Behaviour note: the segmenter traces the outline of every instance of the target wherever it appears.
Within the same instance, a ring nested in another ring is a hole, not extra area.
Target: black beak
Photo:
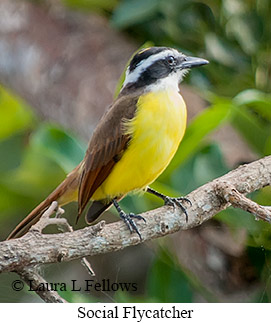
[[[186,56],[184,60],[180,63],[178,67],[182,69],[189,69],[195,67],[197,67],[208,64],[210,62],[206,60],[201,58],[196,57],[192,57]]]

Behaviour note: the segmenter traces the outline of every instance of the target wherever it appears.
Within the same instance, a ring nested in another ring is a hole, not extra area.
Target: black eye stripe
[[[171,48],[163,47],[151,47],[151,48],[144,50],[140,51],[135,55],[130,63],[129,68],[130,72],[132,71],[138,66],[141,61],[145,60],[149,57],[151,56],[159,53],[166,50],[168,50]]]

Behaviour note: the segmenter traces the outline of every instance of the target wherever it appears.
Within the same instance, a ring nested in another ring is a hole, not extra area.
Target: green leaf
[[[0,182],[5,185],[7,189],[14,192],[14,193],[36,198],[40,198],[45,196],[65,178],[65,173],[56,162],[46,155],[36,151],[33,147],[29,147],[24,153],[23,159],[19,168],[12,171],[7,172],[0,177]]]
[[[193,168],[193,174],[198,187],[210,181],[223,175],[229,171],[229,169],[226,165],[222,154],[220,148],[217,144],[211,144],[213,145],[208,145],[203,148],[195,157]]]
[[[235,127],[255,150],[257,152],[262,155],[267,155],[271,148],[267,145],[270,141],[271,135],[270,126],[266,126],[259,118],[245,107],[234,107],[234,116],[232,119],[232,123]]]
[[[142,22],[148,19],[156,12],[158,7],[159,1],[155,0],[126,0],[121,2],[115,10],[112,17],[112,22],[115,27],[123,29]]]
[[[178,167],[194,153],[200,148],[200,144],[205,137],[211,132],[220,126],[224,122],[229,118],[231,110],[231,106],[230,102],[219,102],[206,109],[200,114],[195,117],[190,123],[187,129],[184,137],[177,152],[174,157],[172,161],[166,170],[160,178],[164,178],[169,175],[172,171]]]
[[[157,302],[192,302],[194,297],[194,293],[197,292],[201,294],[207,301],[214,302],[216,301],[214,295],[207,289],[204,286],[192,273],[183,267],[181,265],[175,255],[168,248],[162,247],[156,251],[156,257],[148,275],[147,288],[147,295],[150,300]]]
[[[234,104],[238,105],[239,106],[243,106],[245,105],[251,107],[265,118],[271,121],[271,95],[255,89],[248,89],[241,92],[236,96],[233,99]]]
[[[172,172],[169,178],[164,181],[160,178],[151,185],[154,189],[168,196],[184,196],[198,187],[213,179],[223,175],[229,171],[228,167],[225,164],[224,159],[219,146],[215,142],[204,146],[190,158],[179,167]],[[154,198],[149,194],[145,194],[144,197],[148,197],[149,200],[156,201],[155,196]],[[158,206],[156,202],[154,206]]]
[[[164,252],[160,252],[160,256],[155,261],[152,266],[149,274],[148,285],[148,296],[154,299],[158,302],[192,302],[193,298],[193,292],[190,284],[187,279],[185,275],[173,262],[169,257],[164,255]]]
[[[240,69],[240,66],[244,65],[244,60],[245,56],[242,55],[240,51],[235,48],[230,42],[225,39],[220,37],[213,33],[208,33],[205,37],[206,47],[208,55],[208,56],[212,58],[221,64],[227,66],[232,67],[236,67],[237,65]]]
[[[216,219],[225,223],[233,230],[237,228],[242,229],[246,229],[248,233],[246,244],[247,246],[256,247],[263,247],[271,251],[271,229],[270,224],[260,220],[255,220],[255,217],[251,214],[239,209],[228,208],[228,209],[221,212],[215,216],[215,220]]]
[[[8,171],[15,169],[20,165],[23,153],[24,143],[26,137],[25,135],[21,133],[17,133],[17,134],[10,136],[4,140],[0,141],[0,156],[5,156],[2,158],[0,158],[0,174],[4,174]]]
[[[33,121],[33,115],[29,107],[21,100],[9,91],[0,86],[0,117],[1,115],[0,122],[0,140],[6,138],[11,135],[18,132],[30,127]]]
[[[48,124],[44,124],[32,135],[30,144],[37,149],[44,153],[61,166],[63,170],[67,173],[69,172],[80,163],[83,158],[85,153],[85,149],[82,145],[77,139],[58,127],[53,125]]]
[[[257,16],[251,13],[252,14],[247,13],[241,16],[237,15],[231,16],[226,25],[226,29],[229,34],[234,36],[245,53],[252,56],[258,48],[260,39],[262,32],[261,24]]]
[[[204,184],[214,179],[223,175],[229,171],[225,164],[220,148],[217,144],[213,143],[202,147],[195,155],[179,168],[178,168],[172,173],[171,180],[172,186],[177,189],[181,190],[181,192],[186,194],[191,191]]]
[[[83,10],[87,10],[98,11],[105,10],[110,11],[114,9],[118,3],[118,0],[62,0],[66,6],[70,6],[69,7]]]

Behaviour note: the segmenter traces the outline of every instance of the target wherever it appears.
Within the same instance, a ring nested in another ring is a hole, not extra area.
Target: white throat
[[[154,83],[147,86],[145,90],[145,92],[154,92],[159,91],[172,90],[178,92],[179,92],[179,84],[182,80],[185,75],[188,71],[184,70],[186,71],[181,71],[171,74],[168,76],[164,78],[158,80]]]

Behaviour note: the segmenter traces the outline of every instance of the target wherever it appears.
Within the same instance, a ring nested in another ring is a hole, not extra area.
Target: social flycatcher
[[[127,69],[124,84],[117,98],[105,113],[94,132],[83,160],[49,196],[42,202],[13,230],[8,239],[21,236],[37,221],[54,200],[61,206],[73,201],[78,201],[78,218],[90,200],[92,203],[86,215],[86,223],[91,223],[108,208],[114,204],[121,218],[125,221],[131,232],[136,232],[141,237],[133,218],[144,219],[140,216],[133,214],[125,214],[120,208],[118,201],[128,193],[141,190],[145,190],[162,198],[167,204],[180,206],[187,216],[181,202],[182,198],[171,198],[159,193],[148,187],[165,169],[173,157],[185,132],[186,124],[186,105],[179,91],[178,85],[190,68],[206,65],[208,61],[200,58],[188,57],[174,49],[165,47],[151,47],[140,51],[134,55]]]

